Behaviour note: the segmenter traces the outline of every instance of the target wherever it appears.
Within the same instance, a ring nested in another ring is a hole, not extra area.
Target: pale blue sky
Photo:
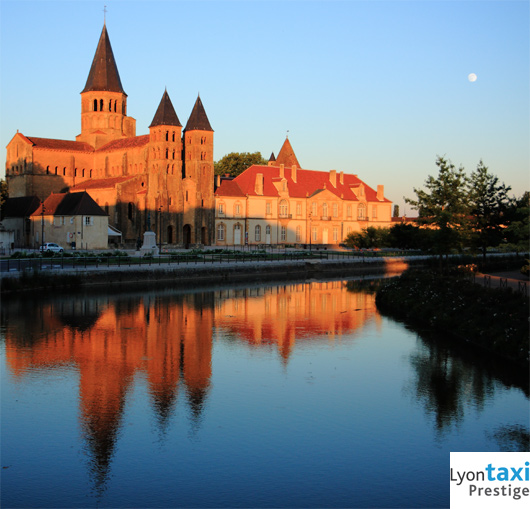
[[[0,125],[1,143],[0,156],[5,163],[5,147],[18,129],[27,136],[72,139],[80,132],[80,93],[85,84],[103,24],[103,5],[107,5],[106,23],[124,89],[128,95],[128,114],[137,119],[137,135],[146,133],[166,86],[182,125],[186,122],[199,92],[214,131],[215,161],[230,152],[259,151],[266,157],[280,149],[287,133],[303,168],[354,173],[371,186],[385,184],[385,194],[411,216],[413,212],[404,206],[403,196],[414,197],[413,188],[422,186],[428,174],[436,174],[435,157],[442,154],[471,173],[480,159],[518,195],[530,188],[529,1],[357,1],[353,0],[211,1],[48,1],[0,0]],[[474,83],[467,80],[471,72],[479,77]]]

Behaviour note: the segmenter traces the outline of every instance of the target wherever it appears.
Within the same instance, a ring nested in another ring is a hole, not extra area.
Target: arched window
[[[287,217],[289,209],[287,200],[281,200],[279,206],[279,211],[280,217]]]
[[[128,205],[128,219],[132,221],[133,220],[134,210],[134,204],[131,202],[129,202]]]
[[[364,220],[366,216],[366,207],[362,202],[358,207],[358,219],[360,220]]]
[[[100,99],[100,111],[103,111],[104,103],[103,104],[103,99]]]
[[[169,141],[169,131],[166,131],[165,136],[166,134],[166,141]]]
[[[217,240],[220,241],[224,241],[225,239],[225,228],[224,224],[219,224],[217,228]]]
[[[97,99],[94,99],[93,104],[93,111],[97,111]]]
[[[255,240],[256,242],[260,242],[261,240],[261,227],[260,225],[256,225],[255,228]]]
[[[114,103],[114,112],[117,112],[117,100],[115,100]]]
[[[112,112],[112,100],[113,99],[109,100],[109,112]]]
[[[266,235],[270,235],[271,233],[271,227],[272,226],[268,225],[266,227]]]
[[[166,154],[165,156],[167,160],[169,157],[169,150],[170,149],[166,148]]]
[[[174,143],[175,139],[175,133],[173,130],[172,136],[172,140]]]
[[[85,170],[83,167],[82,172],[82,177],[85,177]]]
[[[172,155],[172,159],[175,159],[175,150],[173,150]]]

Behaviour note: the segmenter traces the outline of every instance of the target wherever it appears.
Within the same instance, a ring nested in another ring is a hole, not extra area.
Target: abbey
[[[109,223],[121,232],[123,245],[134,245],[146,230],[154,230],[160,242],[167,245],[186,246],[197,244],[210,245],[214,240],[214,185],[213,132],[200,97],[196,100],[184,130],[166,90],[163,94],[159,106],[149,127],[149,135],[136,136],[136,120],[127,114],[127,96],[122,85],[105,24],[104,24],[85,86],[81,93],[81,132],[74,141],[35,137],[17,132],[7,146],[6,175],[9,197],[37,196],[42,202],[53,193],[70,193],[86,191],[109,216]]]

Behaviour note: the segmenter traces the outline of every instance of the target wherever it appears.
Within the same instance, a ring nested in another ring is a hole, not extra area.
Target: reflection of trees
[[[529,429],[519,425],[506,425],[498,428],[491,434],[490,438],[492,438],[498,443],[499,447],[502,452],[530,452],[530,434]]]
[[[495,391],[498,378],[507,386],[513,385],[526,386],[522,380],[517,380],[516,376],[500,366],[489,365],[470,352],[451,350],[444,338],[432,337],[423,332],[423,337],[418,337],[417,350],[410,356],[410,362],[413,369],[414,377],[406,389],[424,408],[427,414],[433,416],[435,427],[438,433],[442,433],[447,430],[453,425],[457,425],[463,420],[465,408],[473,408],[481,410],[487,400],[491,398]]]

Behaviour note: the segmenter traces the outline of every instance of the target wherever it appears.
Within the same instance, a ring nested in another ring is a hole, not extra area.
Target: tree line
[[[502,248],[506,250],[529,251],[529,237],[530,195],[528,191],[518,198],[509,196],[510,187],[499,181],[498,177],[492,174],[481,160],[469,177],[463,167],[456,168],[449,160],[443,157],[438,157],[436,163],[438,170],[438,176],[428,176],[423,189],[414,188],[415,198],[404,198],[419,213],[415,224],[403,222],[386,229],[371,227],[349,234],[346,240],[347,245],[358,249],[391,247],[402,249],[418,249],[435,253],[442,257],[453,251],[460,251],[466,248],[482,253],[485,257],[488,248]]]

